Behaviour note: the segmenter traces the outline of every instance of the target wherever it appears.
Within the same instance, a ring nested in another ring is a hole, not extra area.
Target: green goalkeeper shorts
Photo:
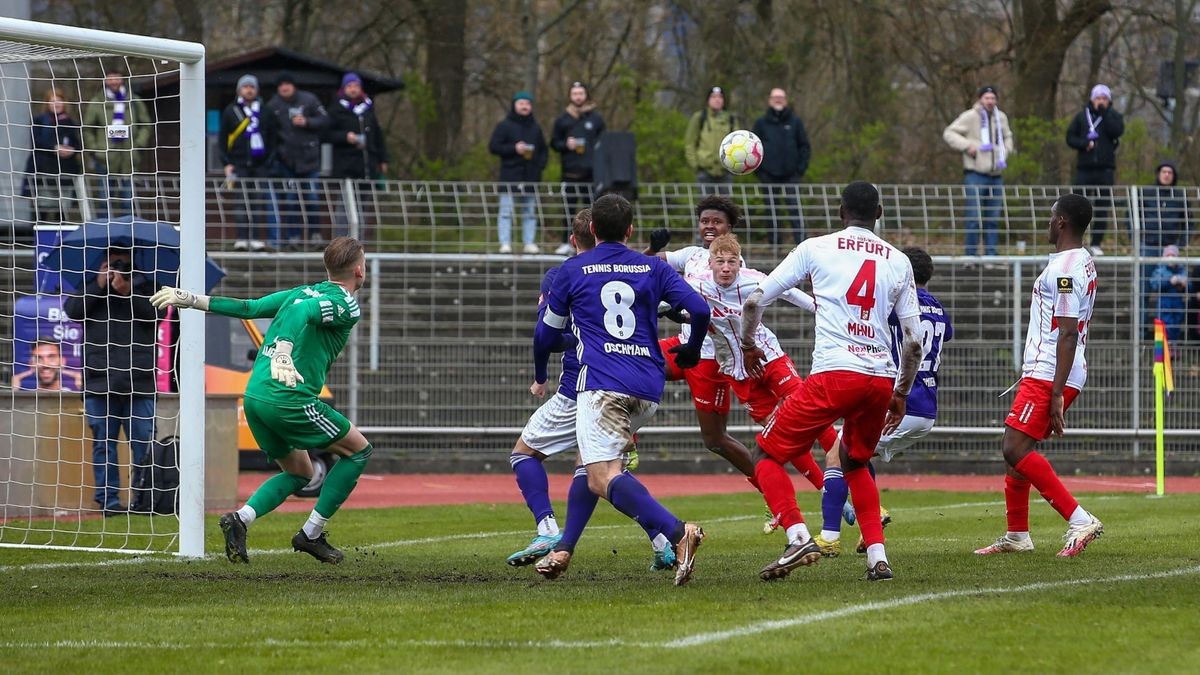
[[[332,407],[319,400],[314,400],[300,408],[279,407],[275,404],[247,397],[243,401],[244,414],[251,432],[262,450],[273,460],[282,459],[294,450],[323,449],[346,436],[351,427],[351,422]]]

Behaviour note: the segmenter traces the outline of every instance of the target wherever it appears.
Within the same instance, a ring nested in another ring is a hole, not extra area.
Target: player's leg
[[[321,489],[316,505],[302,528],[292,539],[293,549],[308,553],[322,562],[337,564],[344,559],[342,552],[328,543],[324,529],[327,522],[340,508],[351,495],[373,452],[373,447],[361,432],[347,419],[327,404],[318,401],[306,407],[307,413],[320,432],[329,434],[323,449],[338,455],[339,459],[330,470]],[[310,443],[301,443],[302,447],[322,447],[318,442],[318,437],[312,432]]]
[[[892,458],[900,454],[930,433],[934,423],[933,419],[910,415],[906,415],[893,433],[888,435],[882,436],[876,446],[875,456],[880,457],[886,462],[890,462]],[[885,529],[892,519],[888,510],[880,505],[881,524]],[[866,553],[866,543],[861,534],[856,549],[856,553],[862,554]],[[873,479],[877,479],[875,466],[873,462],[868,462],[867,467]],[[854,513],[850,507],[850,514]]]
[[[782,400],[798,390],[804,380],[796,370],[789,356],[784,355],[767,364],[761,377],[753,379],[749,396],[751,400],[748,406],[752,418],[761,425]],[[800,454],[791,461],[796,470],[818,490],[822,490],[824,486],[823,472],[811,452]],[[827,454],[837,441],[837,430],[831,425],[824,430],[818,438],[821,447]]]
[[[831,385],[835,388],[830,397],[846,412],[842,435],[840,457],[844,475],[853,501],[861,534],[865,542],[868,561],[867,580],[885,580],[893,577],[885,552],[879,493],[869,463],[881,436],[886,412],[892,393],[892,381],[886,378],[859,375],[851,377],[844,375]]]
[[[684,372],[691,392],[703,443],[706,448],[724,459],[748,477],[752,477],[754,470],[750,452],[746,447],[728,433],[727,422],[730,405],[730,390],[729,379],[720,373],[717,361],[705,358],[695,367]]]
[[[785,529],[788,542],[783,555],[760,570],[760,577],[765,580],[782,578],[799,566],[813,564],[821,558],[821,552],[809,532],[797,503],[794,487],[784,466],[802,452],[809,452],[813,441],[832,420],[824,401],[822,378],[818,376],[807,381],[803,387],[780,404],[757,437],[758,445],[755,455],[755,474],[769,509]]]
[[[528,565],[550,552],[562,537],[548,492],[548,477],[543,464],[546,457],[566,451],[574,451],[576,447],[575,428],[576,402],[556,392],[532,414],[510,454],[510,461],[517,484],[534,519],[536,531],[529,545],[509,556],[506,562],[514,566]]]
[[[841,437],[840,433],[825,458],[824,481],[824,491],[822,495],[822,529],[815,539],[825,557],[836,557],[841,554],[840,529],[843,518],[851,525],[855,523],[854,510],[848,501],[849,489],[844,477],[841,460]]]

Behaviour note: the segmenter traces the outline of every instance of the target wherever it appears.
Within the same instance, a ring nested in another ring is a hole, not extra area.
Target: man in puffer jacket
[[[977,255],[980,220],[983,221],[985,255],[996,255],[998,243],[998,222],[1000,218],[1003,193],[1002,171],[1006,168],[1008,156],[1014,151],[1013,136],[1006,114],[998,108],[997,90],[991,86],[984,86],[979,89],[977,101],[944,130],[943,138],[950,147],[962,153],[964,177],[964,189],[967,207],[965,221],[966,228],[965,255]]]
[[[537,254],[540,250],[535,242],[537,226],[536,209],[536,186],[548,161],[548,149],[543,132],[533,115],[533,96],[525,91],[519,91],[513,97],[509,114],[496,125],[489,143],[489,151],[500,158],[499,180],[506,185],[501,186],[498,222],[500,253],[512,253],[512,225],[514,213],[514,196],[521,209],[523,249],[526,254]]]

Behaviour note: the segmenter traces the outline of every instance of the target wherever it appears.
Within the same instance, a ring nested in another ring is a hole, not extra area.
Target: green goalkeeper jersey
[[[346,344],[351,330],[361,317],[361,310],[355,298],[341,286],[329,281],[297,287],[253,300],[212,297],[209,311],[241,319],[274,318],[255,361],[245,393],[246,397],[288,408],[304,407],[318,397],[323,387],[329,369]],[[271,378],[271,362],[277,340],[293,343],[292,357],[295,368],[305,380],[292,388]]]

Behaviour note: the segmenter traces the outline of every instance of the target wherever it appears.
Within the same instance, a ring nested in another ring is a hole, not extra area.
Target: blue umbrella
[[[132,263],[133,271],[151,278],[159,285],[178,286],[180,237],[176,227],[169,223],[147,221],[125,216],[111,220],[88,222],[63,237],[59,250],[51,254],[41,263],[47,270],[60,272],[63,282],[78,288],[96,276],[110,248],[132,249]],[[210,291],[225,276],[225,272],[211,258],[207,258],[205,270],[205,292]]]

